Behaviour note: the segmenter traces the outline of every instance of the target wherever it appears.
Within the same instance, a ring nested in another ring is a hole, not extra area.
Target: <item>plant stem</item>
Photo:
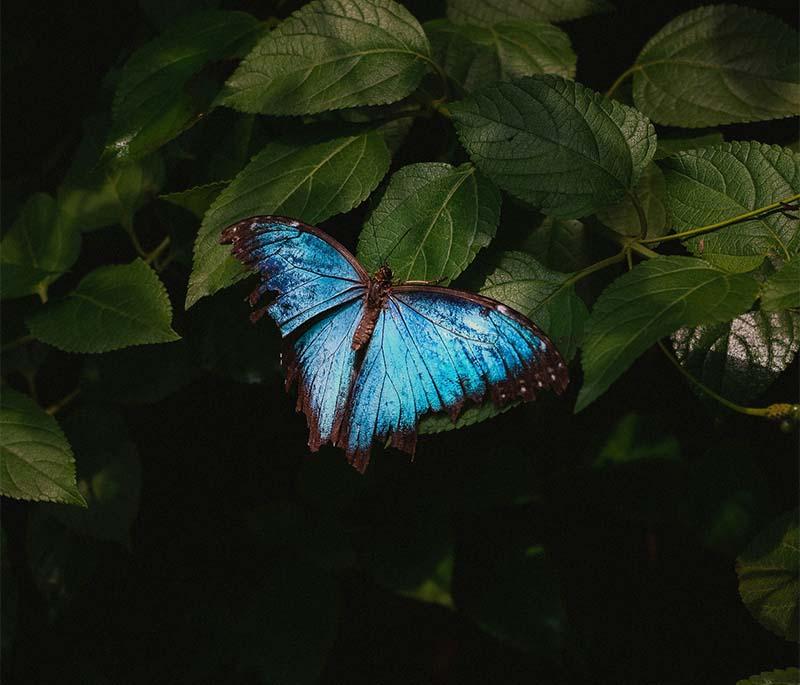
[[[80,394],[80,387],[75,388],[75,389],[60,400],[45,409],[46,413],[52,416],[56,414],[75,399]]]
[[[696,378],[686,369],[682,365],[667,348],[662,341],[658,341],[658,346],[673,365],[686,378],[701,391],[729,409],[738,413],[766,418],[773,420],[779,420],[785,418],[790,418],[798,412],[797,406],[786,403],[773,404],[766,407],[746,407],[735,403],[723,397]]]
[[[737,223],[758,217],[761,215],[778,211],[782,211],[793,202],[800,200],[800,193],[785,199],[730,218],[716,223],[690,229],[680,232],[654,238],[646,238],[641,240],[641,243],[657,243],[673,240],[681,240],[696,235],[712,231]]]
[[[629,245],[630,251],[634,252],[649,259],[657,258],[663,256],[658,253],[644,246],[637,241],[632,241],[627,245]]]
[[[145,263],[150,264],[159,257],[164,250],[168,248],[171,242],[170,236],[166,236],[161,242],[158,246],[144,256]]]
[[[134,229],[132,218],[131,216],[126,216],[120,221],[123,228],[128,235],[135,250],[140,257],[146,259],[147,253],[143,248]]]
[[[0,351],[5,352],[13,349],[19,346],[24,345],[35,340],[35,336],[28,334],[15,339],[4,345],[0,349]]]
[[[606,92],[605,96],[611,98],[623,82],[635,72],[642,68],[637,65],[633,65],[625,71],[617,78]]]

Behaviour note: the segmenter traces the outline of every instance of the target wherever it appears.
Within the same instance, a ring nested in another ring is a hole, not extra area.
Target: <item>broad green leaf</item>
[[[442,163],[420,163],[404,167],[393,174],[377,205],[373,210],[361,233],[358,244],[357,257],[370,273],[385,263],[391,267],[395,278],[402,281],[421,280],[448,283],[466,268],[480,249],[487,246],[494,236],[500,215],[501,196],[496,187],[469,163],[456,167]]]
[[[159,195],[159,198],[183,208],[190,212],[201,219],[212,204],[229,183],[228,181],[219,181],[191,188],[181,191]]]
[[[574,82],[550,75],[491,85],[450,106],[460,139],[477,166],[501,187],[517,197],[538,207],[546,214],[563,218],[579,218],[620,200],[633,187],[655,151],[656,141],[654,129],[647,119],[638,112]]]
[[[502,22],[487,28],[469,25],[458,25],[446,20],[435,20],[425,24],[424,28],[430,40],[434,60],[462,90],[469,92],[483,85],[529,75],[549,73],[571,78],[575,75],[576,57],[566,33],[549,23],[515,20]]]
[[[103,540],[115,541],[125,544],[129,541],[129,532],[138,511],[141,482],[141,467],[135,445],[129,439],[125,422],[119,414],[109,409],[95,407],[90,409],[81,408],[64,422],[64,429],[77,456],[78,486],[87,501],[87,509],[79,509],[57,505],[49,505],[52,515],[77,533]]]
[[[668,208],[675,230],[682,230],[715,224],[788,198],[800,191],[800,155],[783,148],[755,142],[734,142],[677,154],[659,162],[665,176]],[[779,212],[735,224],[689,239],[686,244],[692,252],[713,264],[729,271],[748,271],[758,266],[766,256],[788,259],[800,249],[800,222]]]
[[[800,534],[798,530],[798,510],[786,513],[756,536],[737,560],[736,569],[739,579],[739,593],[745,605],[752,616],[768,630],[790,641],[798,641],[798,603],[800,596]]]
[[[735,402],[745,403],[761,395],[791,363],[800,345],[800,314],[789,312],[774,312],[752,311],[741,315],[730,321],[677,330],[672,337],[674,350],[680,363],[697,378],[724,397]]]
[[[0,247],[0,292],[3,298],[17,297],[41,291],[71,267],[77,259],[80,249],[80,235],[69,222],[65,221],[54,199],[46,193],[37,193],[28,198],[17,220],[3,237]]]
[[[643,215],[646,228],[644,235],[649,238],[662,236],[669,231],[668,213],[665,204],[666,187],[662,170],[651,161],[645,168],[635,187],[618,203],[600,210],[597,214],[599,220],[618,234],[629,236],[641,236],[643,232],[640,218],[635,202],[639,204]]]
[[[206,213],[195,243],[194,260],[186,301],[187,308],[203,297],[228,286],[248,275],[230,255],[230,247],[218,244],[220,232],[230,224],[253,215],[283,214],[315,225],[336,214],[346,212],[358,205],[372,192],[388,170],[390,157],[382,137],[374,131],[355,136],[339,138],[316,144],[304,146],[289,142],[274,142],[269,144],[252,160],[217,198]]]
[[[70,446],[56,420],[35,403],[31,398],[3,385],[0,398],[0,494],[18,499],[59,502],[76,505],[86,506],[86,502],[77,487],[75,476],[75,463]]]
[[[675,256],[648,260],[637,265],[629,272],[615,280],[599,297],[587,322],[582,357],[584,384],[579,394],[575,410],[579,411],[597,399],[630,365],[640,354],[661,338],[682,327],[726,321],[746,311],[755,299],[759,284],[750,276],[723,272],[696,258]]]
[[[786,669],[774,670],[756,675],[749,678],[737,681],[736,685],[800,685],[800,670],[794,666]]]
[[[680,443],[673,435],[665,434],[649,425],[648,419],[635,413],[629,413],[622,418],[614,428],[593,463],[593,467],[599,468],[622,465],[644,460],[656,460],[677,461],[681,459]]]
[[[297,11],[261,40],[229,79],[220,97],[220,102],[241,111],[277,115],[309,114],[355,106],[383,104],[399,100],[415,90],[431,61],[429,44],[422,27],[406,9],[393,0],[314,0]]]
[[[673,155],[683,151],[719,145],[723,143],[724,139],[721,133],[715,132],[693,137],[667,137],[659,136],[657,147],[654,159],[659,160]]]
[[[91,353],[105,352],[134,345],[170,342],[180,338],[171,327],[172,308],[165,288],[155,272],[138,258],[130,264],[99,267],[83,278],[74,291],[57,301],[52,301],[29,316],[27,322],[33,337],[68,352]]]
[[[613,5],[605,0],[447,0],[447,15],[450,20],[459,24],[471,24],[479,26],[490,26],[509,19],[529,19],[538,21],[561,22],[593,14],[608,12],[613,10]]]
[[[761,306],[763,310],[773,311],[791,308],[800,309],[800,256],[795,255],[792,259],[787,262],[780,270],[768,278],[762,289],[761,300]]]
[[[202,79],[198,73],[207,64],[224,59],[244,56],[252,47],[263,31],[263,26],[251,15],[241,12],[208,10],[197,12],[178,20],[161,35],[134,52],[122,69],[113,104],[113,122],[106,146],[108,155],[119,158],[136,158],[155,150],[195,122],[211,104],[220,87],[211,79]]]
[[[800,85],[798,81],[798,33],[779,20],[759,11],[730,5],[703,6],[681,15],[669,23],[646,44],[633,67],[633,93],[636,106],[659,124],[687,127],[697,127],[772,119],[796,115],[800,105]]]
[[[569,282],[571,274],[553,271],[543,266],[530,255],[522,252],[504,252],[488,258],[480,265],[488,275],[479,290],[481,294],[504,303],[528,317],[541,328],[553,341],[564,358],[568,360],[573,357],[582,339],[584,323],[588,317],[588,310]]]

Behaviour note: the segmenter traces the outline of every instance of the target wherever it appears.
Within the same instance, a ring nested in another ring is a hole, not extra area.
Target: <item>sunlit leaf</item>
[[[741,315],[727,322],[680,329],[671,336],[677,359],[693,376],[726,398],[736,402],[747,402],[761,395],[791,363],[800,345],[800,315],[789,312],[776,312],[752,311]]]
[[[800,191],[800,155],[787,149],[756,142],[734,142],[680,153],[659,162],[665,176],[668,208],[675,230],[681,230],[714,224],[788,198]],[[758,266],[765,256],[787,259],[800,249],[800,222],[777,211],[769,215],[735,224],[689,239],[686,244],[698,256],[728,271],[748,271]]]
[[[86,502],[77,487],[75,475],[75,463],[70,446],[56,420],[48,414],[29,397],[4,386],[0,398],[0,494],[18,499],[59,502],[84,506]]]
[[[794,510],[782,516],[755,537],[747,548],[737,559],[736,570],[739,577],[739,593],[751,615],[770,631],[790,641],[798,641],[798,603],[800,599],[800,533],[798,529],[798,511]]]
[[[517,20],[501,22],[489,28],[455,24],[447,20],[435,20],[425,24],[424,28],[430,39],[434,59],[460,88],[468,92],[487,84],[529,75],[550,73],[570,78],[575,74],[576,57],[566,33],[549,23]]]
[[[483,26],[491,26],[499,22],[510,19],[527,19],[556,22],[574,19],[593,14],[608,12],[613,10],[613,5],[605,0],[447,0],[447,17],[455,23]]]
[[[693,127],[764,120],[796,115],[800,105],[798,34],[780,20],[762,12],[732,5],[703,6],[685,13],[670,22],[645,45],[634,66],[633,92],[636,106],[659,124]]]
[[[653,127],[643,115],[579,84],[554,76],[547,75],[491,85],[450,106],[460,139],[477,166],[501,187],[516,196],[541,208],[545,214],[565,218],[579,218],[620,200],[635,184],[655,151],[656,139]]]
[[[394,174],[362,230],[358,245],[357,257],[370,273],[385,263],[391,267],[395,278],[402,280],[422,280],[448,283],[466,268],[481,248],[486,247],[494,236],[500,214],[500,194],[495,186],[469,163],[456,167],[441,163],[420,163],[404,167]]]
[[[180,338],[171,327],[172,308],[165,288],[155,272],[139,258],[130,264],[99,267],[84,277],[75,289],[63,298],[49,303],[29,316],[27,323],[32,334],[38,339],[67,352],[98,353],[135,345],[170,342]]]
[[[764,310],[773,311],[794,308],[800,309],[800,256],[795,255],[792,259],[787,262],[779,271],[769,277],[762,289],[761,300],[761,306]]]
[[[390,158],[385,144],[379,133],[369,132],[361,135],[339,138],[311,145],[282,142],[269,143],[240,173],[217,198],[206,213],[195,243],[194,260],[186,301],[187,308],[201,298],[233,284],[247,275],[231,256],[229,247],[220,245],[219,238],[222,229],[238,220],[260,214],[281,214],[313,224],[317,224],[336,214],[348,211],[362,202],[378,184],[388,169]]]
[[[615,280],[599,297],[587,322],[582,357],[584,381],[576,403],[576,411],[580,411],[600,396],[630,365],[640,354],[661,338],[682,327],[726,321],[746,311],[754,301],[758,288],[757,282],[745,274],[729,274],[710,266],[701,259],[675,256],[648,260],[637,265],[629,272]]]
[[[430,62],[430,47],[422,27],[406,9],[393,0],[314,0],[297,11],[261,40],[228,81],[220,99],[221,103],[242,111],[277,115],[286,114],[307,114],[348,107],[389,103],[405,97],[417,87]]]

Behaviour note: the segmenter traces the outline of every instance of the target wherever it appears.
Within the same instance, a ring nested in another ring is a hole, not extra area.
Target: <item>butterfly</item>
[[[290,218],[278,216],[254,216],[223,229],[219,242],[232,245],[232,254],[247,267],[260,273],[260,282],[249,298],[253,323],[267,313],[277,324],[286,344],[281,358],[286,374],[287,392],[296,381],[298,388],[297,410],[305,414],[309,430],[309,447],[313,452],[329,442],[344,449],[348,461],[363,474],[374,442],[383,441],[414,456],[419,419],[427,413],[447,411],[454,422],[468,400],[478,403],[490,398],[498,407],[517,400],[532,401],[541,389],[551,388],[560,395],[568,383],[567,367],[551,341],[527,317],[497,301],[476,294],[422,282],[394,283],[391,269],[383,264],[372,277],[348,250],[322,230]]]

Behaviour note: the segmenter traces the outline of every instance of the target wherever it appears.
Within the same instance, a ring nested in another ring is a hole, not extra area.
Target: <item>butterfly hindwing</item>
[[[268,306],[254,313],[256,318],[265,312],[277,322],[283,336],[288,335],[316,316],[343,303],[362,297],[369,278],[363,269],[343,247],[318,229],[288,218],[273,216],[258,216],[243,220],[225,229],[220,242],[233,244],[232,254],[246,266],[260,272],[261,282],[249,299],[253,305],[263,296],[271,295]]]
[[[342,439],[349,458],[361,470],[365,467],[373,441],[390,439],[394,446],[412,453],[416,442],[416,424],[428,412],[448,411],[454,419],[468,399],[477,402],[489,397],[499,406],[518,399],[533,400],[539,390],[550,387],[560,393],[567,385],[566,368],[559,354],[546,336],[522,316],[494,301],[471,294],[433,286],[402,286],[395,288],[379,319],[364,359],[355,378],[346,421],[346,434]]]

